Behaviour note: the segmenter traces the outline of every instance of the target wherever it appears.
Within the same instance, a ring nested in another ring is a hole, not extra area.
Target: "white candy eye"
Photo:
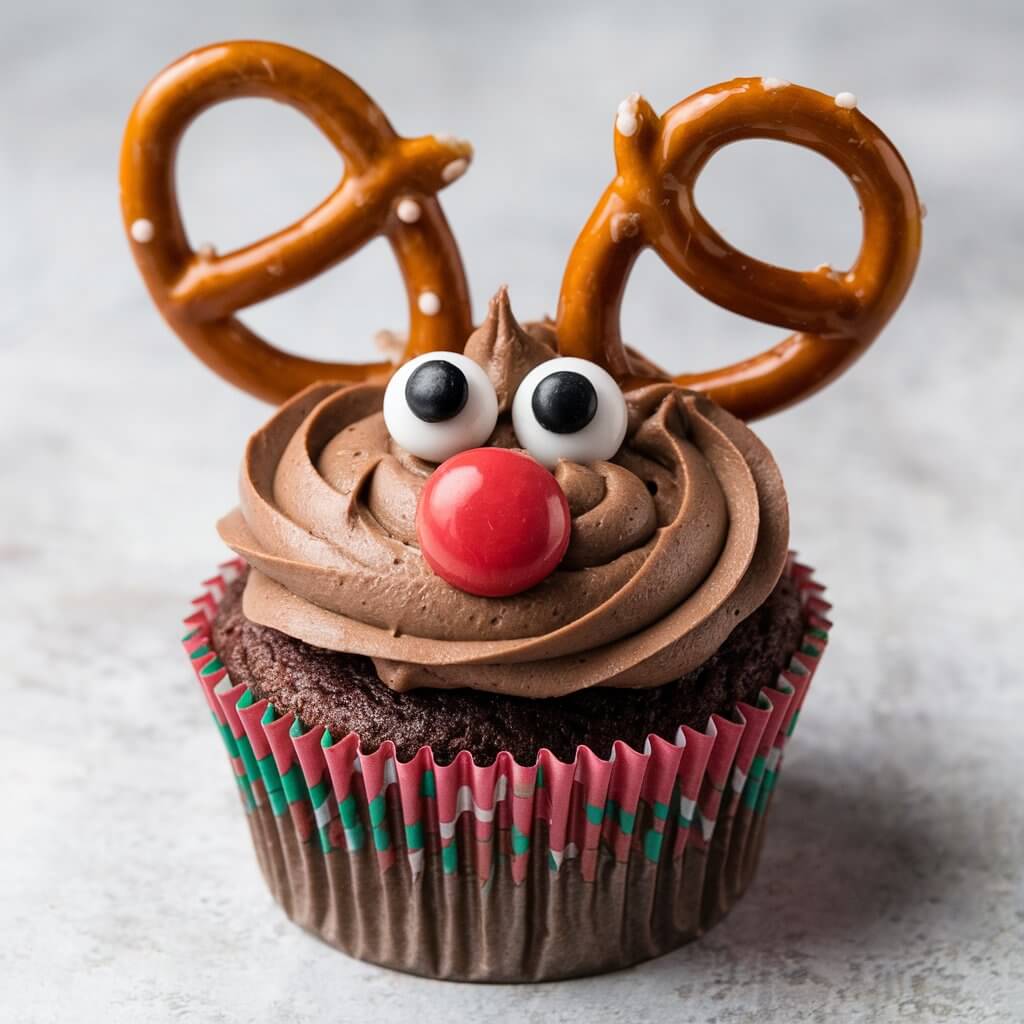
[[[389,380],[383,402],[383,414],[389,434],[405,450],[422,459],[438,463],[462,451],[483,445],[493,432],[498,414],[498,404],[493,385],[480,365],[460,353],[438,352],[421,355],[401,366]]]
[[[560,458],[584,464],[609,459],[616,454],[626,434],[628,419],[626,404],[620,388],[608,372],[593,362],[573,357],[564,357],[545,362],[536,367],[524,378],[513,399],[512,412],[513,426],[519,442],[535,458],[549,468],[554,468]]]

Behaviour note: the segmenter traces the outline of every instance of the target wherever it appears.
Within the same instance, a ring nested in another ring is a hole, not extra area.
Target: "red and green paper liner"
[[[211,624],[228,585],[245,566],[238,560],[223,564],[195,601],[183,642],[229,756],[264,874],[274,895],[296,922],[352,956],[431,977],[484,981],[540,981],[610,970],[654,956],[697,937],[724,915],[747,886],[757,865],[766,813],[801,706],[828,640],[828,605],[810,569],[791,558],[786,570],[799,586],[808,626],[799,649],[772,689],[762,690],[756,705],[740,703],[732,718],[714,714],[702,733],[683,725],[671,743],[651,734],[642,753],[619,741],[607,760],[582,746],[571,764],[542,749],[533,765],[522,765],[504,751],[488,766],[477,765],[468,751],[441,765],[425,746],[409,762],[400,762],[390,741],[365,754],[356,733],[338,737],[283,713],[230,679],[210,642]]]

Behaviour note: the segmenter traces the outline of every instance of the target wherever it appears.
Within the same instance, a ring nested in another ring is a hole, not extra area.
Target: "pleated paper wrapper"
[[[763,840],[765,821],[789,738],[828,640],[829,607],[811,570],[791,558],[786,570],[799,585],[807,627],[800,647],[772,689],[762,690],[756,706],[740,703],[731,718],[713,714],[703,733],[683,725],[670,742],[651,734],[641,752],[620,741],[606,760],[582,746],[571,764],[542,749],[534,765],[519,765],[507,751],[480,767],[466,751],[442,765],[425,746],[409,762],[400,762],[390,741],[365,754],[356,733],[338,737],[279,711],[230,678],[211,645],[211,625],[227,586],[245,566],[240,560],[225,563],[194,602],[183,643],[228,754],[261,867],[272,893],[291,919],[348,955],[401,970],[437,978],[479,981],[540,981],[604,972],[656,956],[699,936],[725,915],[753,878]]]

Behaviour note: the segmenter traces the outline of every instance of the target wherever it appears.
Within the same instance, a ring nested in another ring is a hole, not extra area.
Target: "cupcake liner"
[[[229,756],[264,875],[275,898],[296,922],[352,956],[430,977],[483,981],[547,980],[614,969],[663,953],[701,934],[724,915],[751,881],[763,840],[765,819],[788,742],[829,636],[828,604],[810,569],[791,558],[786,570],[799,587],[808,623],[800,648],[773,688],[761,692],[756,705],[738,703],[733,720],[713,714],[704,733],[682,726],[671,743],[651,734],[642,752],[618,741],[607,759],[582,746],[571,764],[542,749],[534,765],[521,765],[506,751],[485,767],[463,751],[449,764],[439,764],[427,746],[403,764],[389,740],[372,753],[361,752],[358,734],[336,737],[280,711],[230,679],[210,643],[211,624],[228,585],[245,566],[240,559],[223,564],[195,601],[183,642]]]

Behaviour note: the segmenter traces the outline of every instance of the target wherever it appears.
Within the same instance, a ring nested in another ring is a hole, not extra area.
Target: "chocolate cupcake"
[[[472,150],[459,140],[400,138],[355,83],[307,55],[268,43],[232,43],[199,51],[154,80],[131,115],[122,158],[123,213],[143,277],[168,320],[202,359],[249,391],[284,404],[250,440],[242,462],[239,507],[220,520],[219,534],[238,557],[211,580],[189,619],[185,645],[230,755],[262,869],[274,895],[294,921],[353,956],[432,977],[499,982],[553,979],[614,969],[657,955],[698,936],[730,909],[754,873],[781,758],[831,626],[820,586],[790,555],[786,492],[772,456],[743,421],[800,399],[839,373],[877,334],[908,288],[919,246],[920,212],[909,176],[888,140],[856,110],[800,87],[740,79],[697,94],[660,117],[637,95],[620,105],[615,126],[618,174],[583,231],[566,270],[557,321],[519,325],[503,288],[473,331],[462,266],[434,193],[464,173]],[[237,94],[275,95],[310,114],[346,155],[349,177],[313,214],[271,239],[224,257],[192,254],[181,226],[170,171],[177,139],[200,109]],[[850,273],[784,271],[743,257],[715,234],[692,205],[692,182],[713,151],[738,137],[793,140],[824,153],[848,174],[865,202],[865,246]],[[391,240],[410,288],[410,334],[400,366],[320,364],[278,352],[232,317],[235,309],[301,282],[377,233]],[[764,356],[713,373],[672,378],[620,342],[617,315],[632,260],[648,244],[685,280],[727,307],[798,331]]]

